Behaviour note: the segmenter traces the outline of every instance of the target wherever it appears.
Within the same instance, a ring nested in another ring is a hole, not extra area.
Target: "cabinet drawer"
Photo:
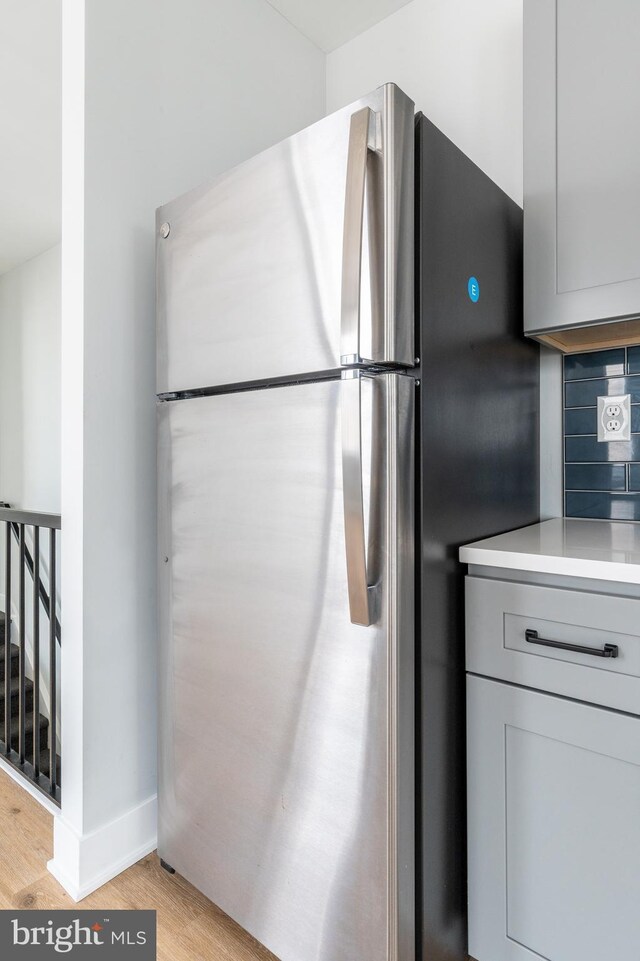
[[[528,584],[487,579],[470,576],[466,578],[466,663],[468,671],[567,696],[640,715],[640,599],[629,598]],[[616,656],[598,656],[606,647]],[[566,645],[585,647],[586,651],[570,650]]]

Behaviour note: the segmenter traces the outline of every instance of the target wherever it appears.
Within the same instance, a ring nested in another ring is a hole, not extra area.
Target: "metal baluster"
[[[11,752],[11,632],[11,563],[12,541],[11,524],[6,521],[5,588],[5,668],[4,691],[5,698],[4,709],[5,754],[9,756]]]
[[[55,798],[57,777],[56,766],[56,723],[57,701],[56,657],[56,533],[53,527],[50,531],[49,592],[49,645],[50,673],[50,792]]]
[[[39,731],[40,715],[39,709],[40,703],[39,691],[40,673],[40,618],[39,614],[40,606],[40,594],[39,590],[40,572],[40,527],[33,525],[33,556],[34,570],[33,581],[34,585],[33,596],[33,727],[34,734],[33,745],[33,756],[34,778],[38,780],[40,772],[40,751],[39,736],[37,740],[34,732]]]
[[[21,522],[19,537],[19,681],[18,704],[19,728],[18,749],[20,766],[25,762],[25,684],[26,635],[25,614],[25,525]],[[34,739],[37,734],[34,729]]]
[[[56,559],[57,533],[60,523],[60,517],[10,509],[9,505],[0,503],[5,529],[5,642],[4,662],[5,674],[4,693],[5,697],[4,718],[0,710],[0,723],[4,720],[4,751],[9,762],[37,785],[46,780],[42,775],[40,741],[41,726],[40,705],[41,662],[40,631],[42,626],[41,603],[49,619],[49,670],[51,686],[51,722],[49,726],[49,774],[47,791],[58,805],[61,791],[58,784],[57,757],[57,670],[56,657],[60,640],[60,626],[56,613],[57,564]],[[32,614],[33,634],[33,658],[32,709],[28,710],[32,719],[33,737],[32,751],[27,752],[27,725],[31,726],[27,717],[27,664],[26,583],[28,578],[33,580]],[[12,592],[13,584],[12,559],[14,538],[17,544],[20,568],[17,575],[19,596],[17,614],[19,622],[16,640],[18,677],[13,682],[16,689],[13,693],[17,701],[17,711],[13,710],[12,696]],[[41,580],[41,524],[49,531],[50,597]],[[26,527],[33,528],[33,558],[26,542]],[[5,519],[7,513],[12,519]]]

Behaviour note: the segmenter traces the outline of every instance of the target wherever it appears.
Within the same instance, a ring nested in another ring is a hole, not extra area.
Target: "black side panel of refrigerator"
[[[418,961],[461,961],[466,958],[466,785],[465,770],[464,569],[457,559],[460,545],[538,521],[538,347],[522,335],[522,210],[425,117],[416,116],[417,244],[417,340],[420,358],[418,482],[422,491],[417,535],[422,546],[418,591],[421,627],[418,642],[418,872]]]

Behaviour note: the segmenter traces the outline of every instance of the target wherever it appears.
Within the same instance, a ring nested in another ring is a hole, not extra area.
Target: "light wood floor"
[[[276,961],[272,955],[180,876],[170,875],[162,869],[156,854],[151,854],[78,904],[79,908],[118,909],[155,909],[157,913],[158,943],[158,961]],[[4,773],[0,770],[0,908],[37,909],[74,909],[75,903],[47,870],[46,863],[52,856],[52,816]]]

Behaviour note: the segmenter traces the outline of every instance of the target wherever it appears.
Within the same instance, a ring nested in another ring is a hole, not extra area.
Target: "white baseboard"
[[[0,770],[4,772],[32,797],[37,801],[50,813],[55,816],[59,815],[60,811],[59,807],[28,780],[17,771],[0,754]]]
[[[157,797],[153,796],[110,823],[91,833],[80,837],[60,814],[54,821],[54,857],[46,866],[75,902],[80,901],[154,850],[157,845]]]

